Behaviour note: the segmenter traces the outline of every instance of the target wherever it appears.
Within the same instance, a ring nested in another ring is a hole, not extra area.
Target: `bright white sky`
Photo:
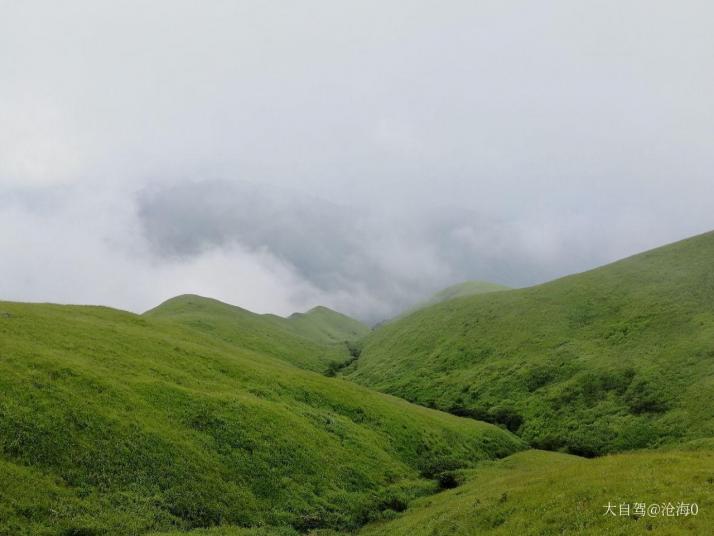
[[[262,312],[288,313],[322,303],[373,321],[388,316],[439,288],[466,279],[485,279],[517,286],[533,284],[714,228],[714,31],[714,4],[706,1],[359,1],[65,1],[0,0],[0,299],[105,304],[140,311],[178,293],[198,292]]]

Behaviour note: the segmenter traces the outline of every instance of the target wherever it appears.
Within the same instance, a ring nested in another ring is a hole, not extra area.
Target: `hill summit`
[[[188,294],[169,299],[143,315],[148,318],[175,323],[241,347],[282,359],[299,367],[322,372],[332,363],[344,361],[350,357],[347,344],[369,333],[369,328],[359,321],[325,307],[316,307],[305,313],[296,313],[287,318],[271,314],[259,314],[214,299]]]

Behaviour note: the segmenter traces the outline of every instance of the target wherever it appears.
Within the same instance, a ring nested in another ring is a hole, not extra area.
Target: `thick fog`
[[[323,304],[372,322],[392,315],[445,286],[472,278],[525,287],[714,228],[714,60],[713,4],[702,1],[511,2],[326,1],[0,1],[0,300],[94,303],[141,311],[179,293],[200,293],[261,312],[287,313]]]

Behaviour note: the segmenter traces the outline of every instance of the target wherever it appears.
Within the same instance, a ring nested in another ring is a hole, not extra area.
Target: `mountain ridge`
[[[438,491],[438,475],[453,468],[470,466],[483,459],[501,457],[524,448],[522,441],[497,427],[429,410],[354,384],[298,368],[278,357],[247,348],[168,318],[156,318],[102,307],[46,305],[0,302],[0,347],[0,534],[22,536],[82,534],[119,536],[177,529],[207,528],[222,524],[237,527],[280,526],[292,532],[323,528],[354,530],[394,506],[402,508],[415,497]]]
[[[520,433],[532,446],[589,455],[657,445],[671,441],[714,435],[714,411],[700,400],[714,394],[714,317],[714,233],[710,232],[617,261],[596,269],[527,288],[459,298],[422,309],[379,328],[366,338],[361,358],[345,372],[350,379],[421,404],[498,423]]]
[[[401,535],[541,534],[567,531],[598,535],[641,533],[701,534],[712,522],[714,455],[714,233],[708,233],[534,287],[458,297],[419,310],[371,332],[346,316],[321,306],[287,317],[264,315],[197,295],[176,296],[142,315],[104,307],[0,302],[0,535],[37,536],[153,534],[234,536]],[[697,518],[610,519],[601,513],[608,501],[698,502],[703,509]],[[325,378],[324,366],[337,363],[341,378]]]
[[[350,358],[349,348],[346,343],[353,341],[368,333],[369,328],[358,321],[325,307],[312,308],[308,313],[296,313],[286,318],[272,314],[260,314],[214,299],[192,294],[185,294],[170,299],[144,313],[144,317],[177,323],[195,330],[210,334],[226,342],[261,352],[266,352],[302,368],[322,372],[333,363],[340,363]]]

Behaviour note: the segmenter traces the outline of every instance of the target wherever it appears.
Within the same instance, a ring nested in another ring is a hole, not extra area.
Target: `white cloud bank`
[[[261,311],[289,312],[322,303],[375,321],[441,287],[471,277],[515,285],[531,284],[714,228],[714,107],[714,71],[710,68],[712,4],[708,2],[508,2],[256,2],[140,1],[0,1],[0,299],[100,303],[141,311],[176,293],[198,292]]]

